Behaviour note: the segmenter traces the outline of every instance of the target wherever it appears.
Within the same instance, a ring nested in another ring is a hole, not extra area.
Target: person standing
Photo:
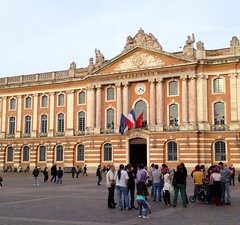
[[[221,174],[219,173],[219,169],[216,165],[212,170],[212,172],[210,176],[210,182],[212,183],[211,188],[211,193],[213,201],[213,203],[217,206],[222,205],[221,201],[222,191],[221,178]]]
[[[232,163],[229,168],[229,169],[232,173],[230,177],[230,187],[231,185],[232,183],[234,187],[235,185],[235,168]]]
[[[78,165],[76,169],[76,178],[79,178],[80,170],[81,172],[79,165]]]
[[[87,166],[85,165],[83,169],[83,177],[84,175],[88,176],[87,171]]]
[[[48,175],[48,170],[46,166],[43,171],[44,178],[44,182],[45,184],[48,180],[49,176]]]
[[[37,167],[38,166],[36,166],[33,171],[32,173],[34,178],[34,182],[33,180],[34,186],[37,186],[38,188],[39,184],[38,179],[39,171]]]
[[[99,186],[102,180],[102,175],[101,166],[99,165],[96,171],[96,175],[98,179],[97,181],[97,185]]]
[[[76,169],[74,165],[73,165],[71,169],[72,178],[74,178],[76,171]]]
[[[63,171],[60,166],[57,172],[57,184],[62,184]]]
[[[115,167],[114,165],[110,165],[110,169],[107,173],[106,176],[106,185],[108,189],[108,208],[115,208],[116,203],[115,203],[114,199],[114,195],[116,183],[114,177],[115,179]]]
[[[139,218],[148,219],[148,217],[149,219],[148,214],[150,210],[150,207],[147,201],[146,202],[146,197],[148,194],[147,186],[145,185],[143,184],[145,183],[140,183],[137,188],[137,193],[136,200],[138,204],[139,214]]]
[[[194,195],[197,197],[199,193],[201,188],[203,187],[204,179],[204,175],[202,171],[200,171],[200,167],[201,166],[197,165],[195,167],[195,172],[193,173],[194,189]]]
[[[0,178],[0,187],[3,188],[2,181],[3,183],[3,179],[1,175]]]
[[[135,208],[134,204],[135,190],[135,183],[136,175],[133,168],[131,164],[128,164],[127,167],[127,171],[129,179],[128,182],[128,191],[130,194],[130,206],[131,208]]]
[[[160,185],[161,179],[162,174],[160,170],[159,171],[159,167],[156,163],[154,166],[154,170],[152,171],[153,187],[153,194],[154,202],[156,202],[157,194],[158,196],[159,201],[161,201],[161,189]]]
[[[162,190],[164,191],[164,201],[165,205],[169,205],[170,206],[172,205],[170,199],[170,192],[172,192],[173,188],[171,183],[172,181],[172,174],[169,173],[171,172],[168,172],[164,174],[164,186]]]
[[[52,181],[56,182],[57,172],[57,166],[54,164],[51,168],[51,174],[52,178],[51,179],[51,183]]]

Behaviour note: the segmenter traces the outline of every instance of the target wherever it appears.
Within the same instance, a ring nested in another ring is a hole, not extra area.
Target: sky
[[[229,47],[230,40],[232,36],[236,36],[240,39],[240,0],[184,0],[40,0],[0,0],[0,77],[5,77],[30,74],[64,70],[68,69],[71,62],[76,62],[78,68],[87,66],[90,58],[95,56],[94,50],[99,49],[107,60],[114,57],[122,52],[128,36],[134,36],[138,31],[140,27],[147,33],[152,33],[158,40],[164,51],[171,52],[181,51],[184,45],[188,35],[195,34],[196,41],[203,41],[206,49],[212,49]]]

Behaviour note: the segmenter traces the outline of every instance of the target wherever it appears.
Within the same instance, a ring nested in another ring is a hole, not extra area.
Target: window
[[[41,115],[41,128],[40,129],[42,134],[47,134],[47,115]]]
[[[172,95],[178,95],[178,82],[176,81],[173,81],[169,82],[169,93],[170,97]]]
[[[135,105],[134,110],[135,108],[136,119],[137,119],[139,115],[143,112],[143,127],[146,127],[147,125],[147,107],[146,103],[142,100],[138,101]]]
[[[79,104],[85,104],[85,92],[83,91],[82,90],[79,94]]]
[[[171,104],[169,107],[169,126],[178,126],[178,105],[176,104]]]
[[[63,161],[63,146],[62,145],[58,145],[56,148],[56,161]]]
[[[22,161],[24,162],[25,161],[29,161],[29,147],[28,146],[24,146],[22,150]]]
[[[39,161],[46,161],[46,146],[42,145],[41,147],[40,145],[39,152]]]
[[[223,93],[224,91],[224,82],[223,78],[217,78],[213,80],[213,92],[216,93]]]
[[[31,98],[29,97],[28,96],[25,100],[25,108],[31,108]]]
[[[10,117],[9,120],[9,135],[14,135],[15,133],[15,117]]]
[[[48,97],[45,95],[43,95],[41,99],[41,107],[47,107],[48,103]]]
[[[81,145],[81,144],[77,146],[77,161],[84,161],[84,145]]]
[[[10,101],[10,110],[12,110],[16,109],[16,99],[15,98],[11,98]]]
[[[12,146],[9,146],[7,149],[7,159],[6,157],[7,162],[13,162],[13,160],[14,150]]]
[[[58,97],[58,106],[63,106],[64,104],[64,94],[59,94]]]
[[[79,112],[78,115],[78,131],[83,132],[85,131],[85,113],[83,112]]]
[[[223,141],[216,141],[215,144],[215,161],[226,161],[226,149],[225,142]]]
[[[30,134],[31,132],[31,117],[30,116],[26,116],[25,119],[25,134]]]
[[[114,88],[110,87],[108,88],[107,89],[107,100],[114,100]]]
[[[114,130],[114,109],[108,109],[107,112],[107,128],[111,130]]]
[[[167,143],[167,149],[168,161],[177,161],[177,146],[176,142],[171,141]]]
[[[64,115],[65,114],[62,113],[58,114],[58,126],[57,131],[60,133],[64,133]]]
[[[224,103],[220,102],[218,102],[214,104],[214,125],[224,125],[225,123],[225,110]]]
[[[105,145],[104,143],[104,161],[112,161],[112,145],[110,143],[106,143]]]

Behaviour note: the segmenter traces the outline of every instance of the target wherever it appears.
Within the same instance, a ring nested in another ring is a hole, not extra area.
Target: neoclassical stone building
[[[182,52],[165,52],[156,38],[140,29],[134,37],[128,36],[123,52],[107,61],[99,50],[95,50],[95,59],[91,58],[87,67],[79,69],[73,61],[68,70],[0,78],[0,169],[9,166],[15,167],[38,166],[42,167],[54,164],[65,167],[88,164],[89,169],[95,169],[97,165],[128,163],[143,163],[149,166],[152,163],[166,163],[172,167],[183,161],[189,168],[198,163],[209,165],[220,161],[240,167],[240,138],[239,134],[240,124],[240,44],[237,37],[232,37],[229,47],[215,50],[205,50],[203,42],[199,41],[195,44],[195,36],[188,36]],[[131,109],[135,109],[136,117],[143,111],[144,123],[144,128],[128,130],[122,135],[118,132],[121,114],[127,115]]]

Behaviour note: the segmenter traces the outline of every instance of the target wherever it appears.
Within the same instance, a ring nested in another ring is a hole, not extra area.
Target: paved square
[[[35,225],[39,224],[52,225],[70,224],[87,225],[106,225],[110,224],[129,225],[141,224],[158,225],[186,225],[227,224],[236,225],[240,223],[240,186],[238,182],[236,186],[231,187],[232,205],[230,206],[217,207],[212,205],[206,205],[198,202],[189,204],[187,208],[183,208],[180,202],[177,208],[167,207],[162,203],[156,202],[155,204],[150,198],[150,203],[152,211],[151,218],[147,220],[139,219],[137,210],[122,211],[117,209],[107,209],[107,190],[105,186],[105,178],[102,182],[102,186],[97,186],[96,179],[94,175],[72,179],[70,174],[64,174],[63,183],[61,186],[51,182],[43,183],[43,178],[40,174],[40,187],[33,187],[33,179],[31,173],[25,173],[21,174],[13,173],[2,173],[4,189],[0,189],[0,225]],[[189,177],[188,184],[188,194],[192,194],[193,186],[191,179]]]

